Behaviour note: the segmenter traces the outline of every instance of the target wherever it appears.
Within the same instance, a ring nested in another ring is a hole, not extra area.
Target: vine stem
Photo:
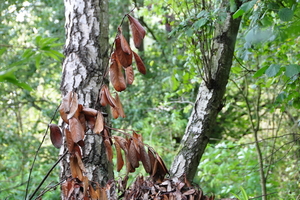
[[[43,184],[53,170],[57,165],[63,158],[68,152],[69,151],[65,151],[64,153],[51,168],[47,173],[46,175],[38,186],[33,193],[29,198],[29,200],[31,200],[33,197],[37,192]]]
[[[35,162],[37,158],[37,156],[40,150],[43,143],[44,142],[48,132],[49,128],[49,126],[47,126],[47,128],[45,132],[41,142],[35,154],[31,167],[29,172],[28,179],[26,187],[25,197],[24,199],[26,200],[27,198],[29,185],[31,177],[32,171],[34,167]],[[54,119],[55,116],[60,106],[60,105],[56,108],[55,112],[50,121],[49,124],[51,124]]]

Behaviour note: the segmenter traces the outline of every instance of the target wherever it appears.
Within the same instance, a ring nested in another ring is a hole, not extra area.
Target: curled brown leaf
[[[144,28],[137,19],[136,19],[130,15],[128,14],[127,16],[129,20],[131,29],[132,31],[133,38],[135,46],[135,47],[139,49],[141,46],[143,40],[145,36],[146,32]]]
[[[142,60],[139,55],[132,51],[137,65],[138,71],[143,74],[146,74],[146,68]]]

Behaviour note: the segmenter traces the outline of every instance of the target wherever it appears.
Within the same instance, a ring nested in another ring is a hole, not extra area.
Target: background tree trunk
[[[65,25],[66,33],[66,40],[64,52],[66,57],[63,63],[63,73],[61,85],[61,90],[63,97],[70,91],[75,91],[78,95],[79,103],[86,107],[101,109],[97,103],[99,89],[103,83],[104,71],[108,64],[108,4],[107,0],[65,0],[65,15],[66,21]],[[82,159],[87,172],[86,175],[88,179],[96,183],[104,184],[113,177],[112,167],[109,167],[101,135],[86,135],[84,140],[85,145],[82,149],[83,157]],[[70,169],[68,155],[61,163],[61,181],[70,176]],[[62,147],[61,154],[62,154],[67,147]]]
[[[222,24],[216,23],[215,37],[212,52],[216,52],[212,56],[211,66],[203,66],[210,70],[211,74],[211,79],[205,82],[203,81],[199,88],[197,98],[193,109],[184,135],[182,139],[179,151],[173,162],[170,170],[171,175],[183,178],[185,175],[189,181],[192,181],[194,177],[201,158],[209,140],[218,113],[222,107],[222,102],[228,80],[233,58],[235,44],[241,18],[235,19],[231,18],[233,13],[229,13],[229,8],[225,8],[229,5],[229,1],[224,0],[220,10],[227,9],[226,18]]]

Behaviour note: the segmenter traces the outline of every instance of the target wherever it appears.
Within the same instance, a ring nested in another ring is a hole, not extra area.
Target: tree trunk
[[[187,125],[185,133],[182,139],[179,151],[172,164],[170,171],[172,175],[181,178],[185,177],[190,181],[192,181],[194,177],[201,158],[209,140],[218,113],[222,107],[222,101],[226,88],[232,63],[235,44],[241,18],[235,19],[231,18],[233,13],[227,11],[226,18],[222,24],[216,24],[215,37],[212,52],[215,52],[212,58],[211,66],[205,66],[211,70],[211,79],[207,81],[207,80],[200,85],[196,101]],[[229,5],[229,2],[223,1],[222,7],[225,8]]]
[[[64,52],[65,58],[63,65],[63,73],[61,85],[61,90],[63,97],[70,91],[75,91],[78,95],[78,103],[86,107],[93,108],[99,110],[101,106],[97,102],[99,90],[104,81],[104,71],[108,64],[108,0],[65,0],[65,18],[66,40]],[[113,178],[112,168],[107,160],[101,135],[86,135],[84,141],[85,145],[82,149],[82,157],[83,163],[86,169],[86,175],[90,181],[104,185],[108,180]],[[68,155],[61,161],[61,180],[65,180],[71,176],[69,160]],[[61,150],[61,154],[66,150],[66,145]]]

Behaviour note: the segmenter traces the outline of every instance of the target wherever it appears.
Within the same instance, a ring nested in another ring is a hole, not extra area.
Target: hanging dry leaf
[[[104,140],[104,145],[105,143],[107,157],[108,161],[112,162],[113,157],[113,153],[111,143],[109,139],[108,138]]]
[[[75,184],[73,180],[71,179],[69,179],[63,183],[62,184],[62,190],[63,196],[64,198],[62,199],[69,199],[71,194],[74,190],[74,186]]]
[[[99,199],[102,200],[108,200],[106,192],[106,188],[102,188],[98,187],[97,190],[98,196],[99,194]]]
[[[88,128],[93,130],[95,125],[96,119],[94,116],[86,115],[85,116],[85,120],[86,118]]]
[[[90,197],[92,200],[96,200],[100,199],[97,193],[94,189],[92,185],[90,183],[89,187],[89,191]]]
[[[63,104],[61,104],[64,110],[64,113],[69,114],[70,112],[70,106],[71,104],[73,91],[69,91],[63,98],[62,103]]]
[[[150,160],[151,166],[151,173],[148,174],[151,174],[152,178],[154,176],[157,170],[157,166],[158,160],[157,162],[156,156],[150,149],[149,147],[148,150],[148,155]]]
[[[61,117],[65,123],[69,124],[68,118],[67,117],[67,113],[66,115],[65,110],[63,104],[61,104],[59,108],[59,112]]]
[[[67,147],[70,153],[73,151],[74,146],[74,142],[72,138],[72,135],[69,129],[67,128],[64,129],[65,134]]]
[[[129,160],[128,155],[129,154],[125,154],[125,158],[126,168],[126,173],[127,175],[132,172],[135,172],[135,168],[133,167],[132,166]]]
[[[62,105],[64,109],[64,111],[67,115],[67,119],[70,119],[76,112],[78,108],[78,97],[76,93],[72,91],[69,91],[65,97],[63,99]]]
[[[141,160],[145,170],[147,173],[151,173],[151,164],[149,156],[144,147],[143,144],[139,143],[140,149],[140,154]]]
[[[78,144],[74,143],[74,145],[73,149],[71,153],[74,155],[78,154],[79,157],[82,158],[82,155],[80,146]]]
[[[83,188],[83,192],[84,196],[86,196],[88,187],[89,185],[89,181],[87,176],[83,176],[83,181],[82,179],[83,184],[82,182]]]
[[[117,160],[117,172],[119,172],[122,168],[124,166],[124,162],[121,150],[119,143],[115,142],[114,145],[115,145]]]
[[[72,138],[75,144],[76,143],[80,141],[83,140],[85,133],[83,128],[80,122],[76,118],[72,117],[73,118],[69,119],[69,124]]]
[[[125,115],[122,104],[119,97],[118,93],[116,93],[115,97],[116,109],[120,117],[121,116],[123,118],[125,118]]]
[[[115,89],[115,90],[120,92],[126,89],[126,84],[124,76],[122,71],[122,67],[118,65],[115,59],[111,59],[110,70],[109,68],[110,76],[110,80],[112,84]],[[113,52],[112,56],[112,58],[114,54],[115,55]]]
[[[101,87],[105,89],[103,89],[104,91],[109,105],[114,108],[117,107],[115,100],[112,96],[107,86],[105,85],[104,85]]]
[[[113,137],[116,143],[117,142],[120,146],[122,150],[123,148],[123,150],[125,153],[126,155],[128,152],[127,145],[128,147],[127,140],[126,139],[120,136],[113,136]]]
[[[118,114],[117,108],[115,108],[111,107],[111,110],[112,116],[115,120],[116,119],[119,117],[119,112]]]
[[[95,117],[97,116],[98,111],[92,108],[83,107],[82,111],[84,114],[85,115],[89,115]]]
[[[131,29],[132,31],[133,38],[135,46],[135,47],[139,49],[141,46],[143,40],[145,36],[146,32],[144,28],[137,19],[136,19],[130,15],[128,14],[127,16],[129,20]]]
[[[134,79],[134,73],[133,68],[134,67],[130,66],[126,68],[125,67],[125,71],[126,83],[130,85],[133,83]]]
[[[52,143],[56,148],[60,148],[62,146],[63,142],[63,138],[62,133],[60,129],[57,125],[53,124],[49,124],[50,132],[50,138]]]
[[[85,116],[83,112],[82,111],[79,115],[78,119],[80,123],[83,128],[84,132],[88,131],[87,130],[87,124]]]
[[[134,130],[133,133],[133,139],[134,145],[139,155],[140,153],[140,143],[143,144],[142,139],[142,138],[141,134],[137,134]]]
[[[127,41],[124,36],[123,36],[121,27],[118,27],[119,35],[122,49],[124,53],[131,54],[131,52],[132,54],[131,49]]]
[[[132,50],[136,63],[137,67],[139,72],[143,74],[146,74],[146,68],[142,60],[138,54],[133,51]]]
[[[121,41],[120,35],[118,35],[115,40],[115,50],[111,57],[111,61],[112,60],[116,61],[116,64],[119,64],[122,65],[118,67],[124,66],[123,67],[127,68],[128,67],[132,64],[132,54],[131,52],[129,53],[123,51]],[[113,57],[114,56],[116,57]]]
[[[93,130],[94,133],[99,134],[103,131],[104,125],[104,119],[102,114],[100,114],[102,113],[98,111],[97,117],[96,119],[95,126]]]
[[[82,161],[81,156],[78,152],[75,152],[75,155],[77,159],[78,165],[80,168],[82,172],[86,172],[86,170]]]
[[[166,174],[170,174],[169,173],[164,163],[160,157],[156,152],[154,152],[156,157],[157,162],[157,166],[154,174],[154,170],[153,168],[152,175],[153,181],[160,183],[163,181]]]
[[[77,178],[78,176],[77,172],[78,173],[77,167],[78,168],[80,167],[78,166],[76,157],[72,155],[70,155],[70,167],[71,173],[73,178]]]
[[[109,103],[107,98],[105,90],[107,87],[106,85],[103,85],[101,88],[99,96],[100,100],[100,104],[103,106],[105,106]]]
[[[131,138],[129,141],[128,139],[128,146],[129,144],[128,151],[128,159],[131,164],[131,165],[133,168],[137,168],[139,167],[139,163],[138,156],[137,152],[134,146],[134,144]]]

